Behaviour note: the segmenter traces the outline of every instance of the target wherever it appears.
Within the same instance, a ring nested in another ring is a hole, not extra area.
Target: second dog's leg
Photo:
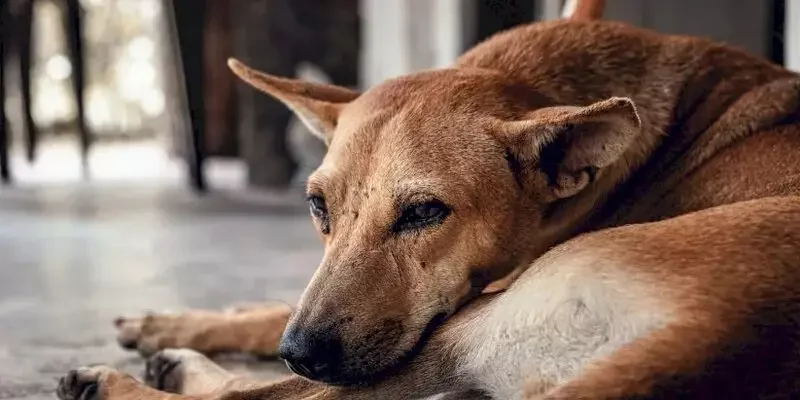
[[[188,348],[204,354],[211,354],[225,352],[243,352],[261,356],[276,356],[279,342],[291,312],[289,305],[247,305],[223,312],[205,311],[191,311],[179,314],[153,314],[138,318],[119,318],[114,322],[119,331],[117,339],[121,346],[130,349],[136,349],[145,357],[167,348]]]

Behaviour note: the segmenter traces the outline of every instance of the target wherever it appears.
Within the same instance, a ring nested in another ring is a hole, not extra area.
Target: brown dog
[[[247,82],[286,103],[329,145],[328,155],[308,182],[309,206],[326,247],[324,259],[287,325],[289,310],[255,308],[230,314],[151,316],[142,321],[119,320],[123,332],[133,332],[128,344],[150,351],[168,347],[189,347],[205,352],[240,350],[281,355],[299,376],[268,385],[236,379],[194,351],[169,349],[156,355],[148,365],[152,385],[183,394],[174,396],[145,386],[108,367],[88,367],[69,372],[59,387],[60,398],[153,399],[171,398],[280,399],[402,399],[452,392],[503,399],[738,398],[798,398],[800,387],[800,77],[780,67],[721,44],[695,38],[663,35],[615,23],[576,20],[540,23],[501,33],[462,56],[454,68],[422,72],[391,80],[360,94],[341,88],[267,76],[232,60],[231,69]],[[480,295],[492,282],[513,281],[508,291]]]

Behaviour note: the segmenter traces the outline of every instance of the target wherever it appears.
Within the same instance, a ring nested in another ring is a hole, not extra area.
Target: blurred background
[[[572,4],[561,0],[0,0],[0,111],[0,301],[0,398],[53,398],[54,377],[75,365],[104,362],[139,373],[140,361],[116,348],[111,318],[150,309],[217,308],[236,302],[270,298],[294,303],[316,267],[321,251],[305,209],[301,187],[308,173],[320,162],[325,147],[296,122],[285,107],[239,82],[226,68],[225,60],[232,55],[263,71],[365,89],[384,79],[417,70],[448,65],[466,49],[500,30],[537,20],[557,18]],[[706,36],[731,43],[794,69],[800,69],[800,0],[608,0],[606,17],[666,32]],[[283,366],[273,365],[267,373],[283,373]]]
[[[82,177],[109,180],[142,179],[184,179],[189,187],[203,191],[208,175],[223,170],[232,175],[209,184],[235,184],[242,188],[285,188],[300,181],[317,164],[324,149],[295,125],[287,109],[238,83],[225,67],[225,59],[233,55],[273,74],[331,81],[341,85],[366,88],[386,78],[416,70],[448,65],[465,49],[499,30],[531,21],[558,17],[565,6],[563,0],[159,0],[3,0],[3,53],[6,88],[3,99],[6,108],[11,175],[21,183],[48,181],[70,182]],[[781,63],[800,63],[786,23],[793,1],[681,0],[672,1],[610,0],[606,17],[664,31],[708,36],[740,46]]]

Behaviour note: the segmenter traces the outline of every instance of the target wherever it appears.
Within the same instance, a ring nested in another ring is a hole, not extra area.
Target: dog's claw
[[[202,354],[190,349],[166,349],[158,352],[147,360],[143,380],[149,386],[163,392],[185,395],[204,395],[230,382],[235,376],[222,368]]]
[[[109,372],[113,371],[111,368],[103,365],[96,365],[98,366],[83,367],[69,371],[65,376],[60,378],[56,392],[57,397],[61,400],[101,400],[100,392],[99,388],[102,380]]]
[[[181,393],[182,385],[182,380],[178,374],[173,374],[181,364],[180,358],[171,357],[163,351],[159,351],[147,360],[145,369],[144,382],[149,386],[159,390],[171,393]]]

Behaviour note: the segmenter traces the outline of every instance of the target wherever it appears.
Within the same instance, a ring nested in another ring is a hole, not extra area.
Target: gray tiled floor
[[[179,187],[71,185],[44,189],[0,188],[0,398],[51,399],[56,377],[72,366],[103,361],[139,374],[142,362],[135,356],[117,349],[111,322],[115,316],[153,309],[197,307],[218,308],[231,303],[272,298],[294,303],[316,267],[321,251],[299,193],[272,196],[217,193],[199,200]],[[264,374],[284,371],[282,365],[226,363],[238,369],[252,367]]]

